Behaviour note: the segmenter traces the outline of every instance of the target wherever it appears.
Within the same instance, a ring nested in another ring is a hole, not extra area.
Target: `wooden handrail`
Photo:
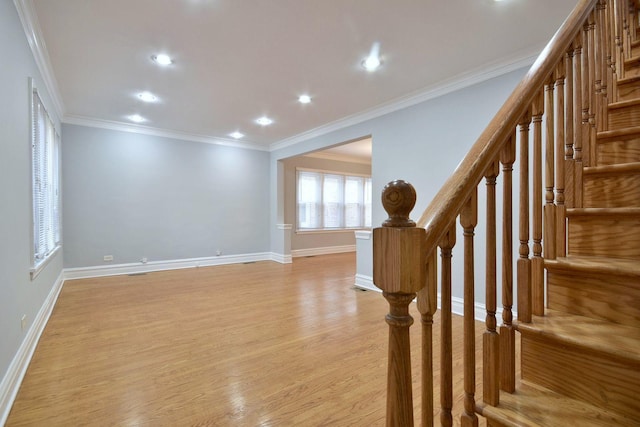
[[[498,156],[500,151],[509,139],[514,128],[530,105],[538,91],[553,72],[559,60],[566,52],[596,4],[598,0],[581,0],[556,33],[527,73],[462,161],[431,202],[417,222],[417,227],[425,227],[427,256],[434,250],[448,229],[452,219],[458,215],[487,170]]]

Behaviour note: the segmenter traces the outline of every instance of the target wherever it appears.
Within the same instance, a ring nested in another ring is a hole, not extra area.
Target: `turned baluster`
[[[596,35],[597,39],[596,44],[596,48],[599,53],[596,64],[597,68],[600,72],[599,104],[599,109],[597,110],[598,118],[598,130],[608,130],[607,117],[607,103],[608,89],[607,85],[608,73],[608,68],[610,61],[610,57],[608,58],[607,28],[606,21],[606,1],[599,1],[596,5]]]
[[[556,102],[555,115],[556,113],[555,127],[556,131],[555,136],[555,159],[556,163],[555,168],[556,176],[555,185],[556,189],[555,228],[555,236],[552,244],[555,245],[555,256],[560,257],[565,256],[566,251],[565,234],[565,196],[564,192],[565,184],[565,161],[564,154],[566,141],[565,128],[565,95],[564,91],[565,83],[565,65],[562,61],[558,66],[556,74]]]
[[[621,0],[615,0],[613,3],[613,16],[614,38],[614,44],[615,48],[614,53],[614,57],[616,61],[615,72],[616,78],[614,78],[614,85],[618,78],[624,78],[623,55],[623,38],[622,27],[623,29],[622,21],[623,21],[621,9]]]
[[[427,262],[426,279],[426,286],[418,292],[417,301],[417,305],[418,309],[421,314],[422,334],[422,419],[422,427],[433,427],[434,423],[433,380],[433,358],[432,347],[433,335],[432,331],[433,323],[433,317],[437,309],[437,251],[433,250]]]
[[[566,67],[566,102],[565,106],[566,128],[564,158],[565,182],[564,203],[567,208],[574,208],[574,176],[573,149],[575,137],[574,127],[575,125],[575,102],[574,83],[575,85],[574,63],[576,52],[575,45],[572,45],[567,54]]]
[[[500,157],[503,173],[502,252],[502,300],[503,310],[502,315],[503,323],[500,327],[500,386],[502,390],[511,393],[515,391],[515,332],[512,309],[513,303],[513,230],[512,215],[513,209],[512,196],[513,166],[516,156],[516,137],[514,131],[501,152]]]
[[[463,229],[464,241],[464,318],[463,334],[464,338],[463,352],[464,374],[464,411],[461,417],[461,426],[466,427],[478,427],[478,420],[475,410],[475,317],[474,242],[474,231],[477,224],[477,187],[473,192],[460,213],[460,223]]]
[[[588,79],[587,84],[589,95],[588,118],[589,130],[585,142],[583,155],[585,165],[589,166],[593,158],[591,150],[595,139],[596,129],[596,113],[598,110],[599,92],[599,88],[596,84],[596,51],[595,32],[596,28],[595,23],[595,10],[589,15],[588,46]]]
[[[518,319],[523,322],[527,323],[531,323],[531,261],[529,257],[529,160],[529,125],[531,121],[531,117],[530,112],[526,112],[519,123],[520,133],[520,179],[519,192],[520,196],[519,207],[519,257],[517,264],[518,304]]]
[[[452,222],[451,226],[440,242],[441,252],[441,314],[441,380],[440,388],[441,398],[441,413],[440,418],[442,426],[449,427],[453,425],[452,409],[453,403],[452,351],[453,353],[452,340],[452,278],[451,274],[452,266],[451,262],[452,254],[452,250],[456,242],[456,233],[455,222]]]
[[[499,403],[499,392],[500,388],[499,375],[499,337],[497,330],[496,310],[497,306],[496,296],[497,292],[496,273],[496,179],[499,173],[499,161],[494,161],[485,173],[487,198],[486,237],[486,273],[485,277],[486,285],[486,317],[485,321],[486,329],[483,335],[483,402],[496,407]]]
[[[544,112],[544,93],[540,92],[534,99],[532,105],[533,145],[532,156],[533,154],[533,210],[532,214],[533,220],[533,256],[531,261],[532,275],[532,306],[533,314],[540,315],[544,315],[544,261],[542,257],[542,239],[543,235],[542,218],[542,135],[542,116]]]
[[[598,129],[600,129],[602,122],[602,75],[603,51],[601,43],[601,35],[602,31],[600,19],[601,6],[599,1],[592,13],[593,28],[591,32],[592,36],[591,42],[593,43],[593,69],[594,83],[593,90],[595,94],[593,108],[594,108],[593,112],[596,117],[598,125]]]
[[[556,248],[555,241],[556,231],[555,222],[556,218],[554,197],[555,175],[554,167],[555,163],[555,125],[556,117],[555,113],[554,92],[553,77],[545,88],[546,131],[545,136],[545,187],[544,226],[544,258],[549,259],[556,259]]]
[[[576,46],[574,61],[574,74],[575,78],[574,95],[574,101],[575,123],[574,130],[575,134],[574,145],[574,198],[573,207],[578,208],[582,207],[582,171],[582,150],[585,128],[585,122],[584,120],[585,114],[583,106],[584,104],[583,79],[584,73],[583,66],[584,62],[583,57],[584,50],[583,45],[583,39],[584,31],[578,33],[574,42]]]
[[[426,283],[426,267],[425,232],[424,228],[416,228],[415,223],[409,219],[409,214],[415,205],[416,195],[414,188],[404,181],[393,181],[384,188],[382,195],[382,204],[389,216],[382,226],[373,230],[373,278],[375,285],[381,289],[390,306],[390,310],[386,318],[389,328],[388,371],[387,394],[387,410],[386,425],[390,427],[413,426],[413,410],[409,328],[413,322],[408,310],[409,305]]]

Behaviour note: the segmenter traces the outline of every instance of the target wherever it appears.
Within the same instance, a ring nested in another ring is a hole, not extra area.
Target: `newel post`
[[[409,314],[409,305],[426,283],[425,229],[416,227],[416,223],[408,217],[415,204],[416,198],[415,189],[409,183],[399,180],[386,185],[382,194],[382,203],[389,217],[380,227],[373,230],[373,280],[375,285],[383,291],[383,295],[389,303],[390,310],[386,318],[389,328],[389,336],[386,426],[391,427],[410,427],[414,425],[413,412],[411,366],[409,328],[413,323],[413,319]]]

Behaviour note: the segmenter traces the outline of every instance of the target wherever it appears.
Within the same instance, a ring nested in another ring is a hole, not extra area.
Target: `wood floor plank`
[[[6,425],[11,426],[133,425],[158,426],[206,425],[217,426],[384,426],[386,389],[387,327],[383,319],[389,308],[380,293],[354,291],[355,255],[339,254],[297,259],[290,265],[265,262],[159,272],[136,276],[120,276],[67,281],[36,350]],[[419,420],[419,372],[420,322],[416,321],[411,333],[413,357],[415,416]],[[454,332],[454,396],[462,396],[461,333]],[[477,323],[477,358],[481,360],[481,323]],[[439,384],[439,355],[436,347],[434,383]],[[435,316],[434,339],[439,342],[439,316]],[[454,316],[454,331],[462,331],[461,318]],[[417,321],[420,316],[413,303],[410,312]],[[439,395],[436,389],[435,408],[439,407]],[[456,399],[455,409],[461,406],[461,397]],[[481,379],[481,363],[476,376]],[[483,395],[479,383],[477,396]]]

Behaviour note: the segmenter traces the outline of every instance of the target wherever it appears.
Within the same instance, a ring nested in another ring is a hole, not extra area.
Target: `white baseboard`
[[[236,255],[228,255],[187,259],[159,261],[153,261],[145,263],[133,263],[74,268],[68,268],[64,270],[64,276],[65,280],[73,279],[99,277],[128,274],[136,274],[156,271],[203,267],[250,262],[263,261],[277,261],[273,258],[276,254],[264,252],[266,253],[260,253]]]
[[[383,292],[378,288],[373,283],[372,277],[360,274],[355,274],[355,282],[354,286],[361,289],[374,291],[379,292]]]
[[[374,285],[372,277],[356,273],[354,286],[358,288],[379,292],[383,292]],[[484,322],[486,319],[486,305],[475,301],[474,308],[474,316],[476,320]],[[452,297],[452,313],[457,315],[464,316],[464,301],[462,298]],[[497,308],[496,313],[497,323],[501,325],[502,313],[502,308]],[[437,306],[440,311],[441,308],[441,295],[438,294]],[[513,311],[513,319],[517,318],[517,312]]]
[[[292,250],[291,253],[292,257],[297,257],[312,256],[332,254],[341,253],[352,252],[356,251],[356,245],[344,245],[342,246],[338,246],[324,247],[304,249]]]
[[[276,253],[271,252],[271,260],[282,264],[291,264],[292,262],[292,255],[288,255]]]
[[[63,285],[63,273],[61,273],[56,280],[50,292],[36,316],[31,326],[28,330],[4,377],[0,383],[0,425],[4,425],[6,421],[38,342],[51,314]]]

